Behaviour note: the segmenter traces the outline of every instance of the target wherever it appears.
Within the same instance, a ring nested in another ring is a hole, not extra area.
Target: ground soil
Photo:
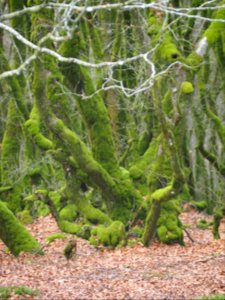
[[[213,240],[211,228],[203,230],[196,227],[197,221],[201,219],[210,220],[209,216],[197,212],[190,208],[186,212],[182,213],[181,218],[194,242],[185,234],[185,247],[178,245],[165,245],[156,241],[147,248],[143,247],[140,243],[135,245],[116,250],[102,249],[97,249],[89,245],[88,241],[77,239],[77,253],[71,260],[67,261],[63,254],[63,249],[71,237],[70,235],[64,240],[57,240],[44,247],[45,255],[41,256],[23,253],[17,258],[8,253],[4,244],[0,242],[0,287],[9,286],[27,286],[39,291],[39,296],[24,296],[12,295],[11,299],[52,299],[56,300],[83,299],[186,299],[197,299],[202,296],[216,294],[225,294],[225,218],[220,227],[221,240]],[[51,234],[59,231],[53,219],[49,216],[39,219],[27,226],[43,246],[46,242],[45,238]]]

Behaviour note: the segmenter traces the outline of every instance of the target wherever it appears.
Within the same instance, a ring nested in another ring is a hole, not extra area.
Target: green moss
[[[10,295],[11,295],[11,291],[9,287],[0,287],[0,298],[1,300],[5,300],[9,299]]]
[[[32,202],[36,200],[37,200],[37,196],[34,194],[27,196],[24,198],[24,201],[27,201]]]
[[[13,171],[19,167],[19,161],[18,159],[20,151],[20,142],[22,138],[22,127],[21,129],[22,122],[22,118],[20,113],[17,108],[14,100],[10,100],[8,106],[8,110],[6,127],[3,138],[1,148],[1,181],[6,185],[11,185],[10,179],[12,176]],[[15,180],[15,175],[12,179]]]
[[[25,122],[25,126],[27,129],[30,135],[33,136],[36,143],[41,149],[46,150],[52,149],[54,147],[53,142],[42,135],[40,131],[41,124],[40,119],[40,114],[38,108],[36,104],[34,104],[33,108],[30,114],[30,119]]]
[[[73,204],[69,204],[63,208],[59,213],[59,215],[60,219],[65,220],[71,222],[75,220],[77,216],[77,209],[76,205]]]
[[[27,295],[32,296],[36,296],[38,295],[38,291],[33,289],[31,289],[25,286],[17,286],[19,287],[14,286],[11,286],[7,287],[0,287],[0,299],[2,300],[6,300],[10,298],[12,293],[16,294],[17,295],[23,295],[23,296]]]
[[[7,83],[11,90],[14,100],[18,107],[20,112],[21,113],[23,117],[27,118],[29,113],[28,112],[25,100],[24,95],[19,82],[16,76],[11,76],[6,79]],[[0,72],[2,73],[10,70],[10,67],[7,58],[5,57],[5,53],[2,47],[0,47]]]
[[[201,219],[197,221],[197,228],[202,229],[207,229],[214,223],[210,222],[205,221],[207,220]]]
[[[48,204],[47,206],[44,202],[40,201],[37,201],[35,205],[36,213],[35,215],[38,217],[39,217],[43,216],[42,217],[46,216],[50,214],[50,210],[48,206]]]
[[[157,55],[162,61],[167,62],[171,62],[179,60],[182,58],[180,51],[178,50],[176,46],[172,41],[172,40],[168,34],[164,39],[162,43],[159,47],[157,51]]]
[[[182,229],[179,228],[175,222],[173,223],[166,224],[168,225],[166,226],[163,225],[159,227],[158,226],[157,233],[159,240],[166,244],[179,243],[183,245],[183,233]]]
[[[172,199],[167,202],[162,203],[161,207],[160,216],[157,223],[157,235],[160,241],[167,244],[178,243],[182,245],[183,245],[183,234],[182,225],[178,217],[181,210],[180,205],[180,201],[177,199]]]
[[[205,32],[204,35],[207,39],[207,40],[210,45],[214,45],[220,38],[225,29],[225,23],[223,22],[211,22],[210,26],[209,27]],[[225,9],[223,8],[221,9],[220,9],[214,14],[214,18],[224,20],[225,18]],[[221,4],[224,4],[224,1],[222,1]]]
[[[162,28],[161,26],[161,22],[158,17],[157,19],[155,16],[151,16],[149,19],[148,24],[149,26],[148,31],[148,35],[153,36],[153,37],[159,34],[159,31],[160,33]]]
[[[160,202],[165,201],[170,197],[171,197],[173,191],[173,187],[174,186],[170,185],[166,187],[161,189],[156,190],[151,196],[151,197],[153,200],[154,201]]]
[[[137,238],[141,238],[143,234],[143,228],[139,227],[140,226],[136,226],[132,228],[129,232],[129,236]]]
[[[6,192],[11,190],[14,188],[11,186],[3,186],[1,187],[0,188],[0,193]]]
[[[172,97],[172,93],[170,89],[165,95],[163,98],[162,103],[162,108],[164,112],[168,117],[173,109]]]
[[[134,179],[138,179],[142,177],[148,170],[148,169],[152,164],[152,163],[157,155],[158,148],[160,144],[162,137],[161,135],[156,136],[158,137],[153,138],[148,148],[145,152],[134,165],[130,167],[129,171],[132,178]]]
[[[17,214],[17,218],[22,222],[20,223],[27,224],[32,223],[33,219],[28,210],[24,210],[22,211],[18,213]]]
[[[225,300],[225,294],[213,294],[211,295],[204,296],[197,298],[195,299],[197,300]]]
[[[72,234],[76,234],[81,230],[81,226],[79,224],[75,224],[65,220],[60,220],[58,223],[59,228],[63,231],[63,232]]]
[[[60,233],[56,233],[49,235],[46,239],[46,240],[49,244],[50,243],[57,239],[65,239],[66,237],[64,234]]]
[[[36,104],[35,103],[31,111],[29,120],[26,121],[25,126],[27,127],[28,131],[31,135],[34,135],[38,133],[39,132],[40,124],[40,114],[38,108]]]
[[[187,57],[186,62],[187,64],[192,67],[199,67],[202,62],[202,59],[197,53],[193,52]]]
[[[133,179],[137,179],[143,176],[143,170],[142,170],[136,165],[132,166],[129,170],[130,174]]]
[[[206,107],[206,112],[209,117],[210,117],[214,124],[215,128],[218,133],[220,138],[223,143],[225,142],[225,127],[221,119],[208,107]]]
[[[218,208],[214,210],[213,217],[213,233],[214,239],[220,239],[220,235],[219,231],[220,223],[222,219],[225,214],[225,206],[224,209],[218,209]]]
[[[91,230],[91,236],[89,240],[92,245],[99,246],[97,245],[111,246],[115,247],[119,245],[124,245],[126,242],[126,235],[124,225],[119,221],[114,221],[109,227],[105,227],[102,225],[100,225]]]
[[[0,231],[0,237],[14,255],[18,255],[21,251],[30,252],[39,252],[40,248],[38,243],[30,234],[26,229],[16,218],[13,214],[6,206],[3,202],[0,201],[0,218],[1,222]]]
[[[52,191],[48,193],[49,198],[52,200],[57,210],[61,209],[61,197],[62,197],[59,191]]]
[[[92,206],[92,205],[88,200],[83,198],[84,199],[79,200],[79,203],[77,203],[78,207],[79,210],[84,217],[93,224],[110,224],[111,222],[111,220],[109,216],[98,209]]]
[[[147,180],[150,192],[152,192],[166,185],[171,181],[172,177],[171,160],[169,157],[168,151],[167,147],[162,139],[162,135],[159,135],[158,140],[158,141],[155,145],[153,155],[151,156],[151,160],[152,160],[149,168],[149,172]]]
[[[193,7],[197,7],[205,3],[205,1],[203,0],[192,0],[191,2]]]
[[[190,200],[190,204],[195,208],[200,211],[204,211],[207,207],[207,201],[196,201],[192,200],[191,202]]]
[[[80,230],[77,234],[77,236],[78,236],[84,239],[88,240],[90,238],[91,232],[91,228],[92,226],[88,224],[85,224],[81,226]]]
[[[34,139],[37,144],[40,148],[44,150],[48,150],[53,148],[53,142],[45,137],[40,133],[39,133],[35,135]]]
[[[183,81],[185,82],[182,82],[180,89],[182,93],[187,94],[193,93],[194,89],[192,83],[187,81]]]

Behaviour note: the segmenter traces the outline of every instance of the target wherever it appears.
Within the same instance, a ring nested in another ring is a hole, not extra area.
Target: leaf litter
[[[164,300],[177,299],[197,299],[202,296],[217,294],[225,294],[225,217],[220,226],[221,240],[213,240],[211,228],[204,230],[197,228],[197,220],[202,219],[210,221],[211,217],[190,209],[189,211],[183,212],[180,217],[183,223],[187,225],[187,230],[194,242],[185,234],[185,247],[178,245],[165,245],[155,240],[147,249],[140,243],[115,250],[110,250],[106,248],[97,249],[93,247],[85,240],[77,239],[77,255],[67,262],[62,251],[72,235],[66,235],[66,239],[57,239],[46,246],[46,238],[51,234],[60,232],[53,218],[49,216],[40,218],[27,226],[30,231],[44,247],[45,255],[40,256],[22,252],[17,258],[8,253],[4,244],[0,241],[0,287],[15,286],[25,286],[39,291],[38,296],[32,295],[21,296],[12,294],[10,299],[29,299],[44,300],[52,299],[57,300],[80,299],[160,299]]]

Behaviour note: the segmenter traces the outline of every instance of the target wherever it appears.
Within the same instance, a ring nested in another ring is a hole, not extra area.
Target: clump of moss
[[[91,232],[91,226],[89,224],[86,224],[82,225],[78,233],[77,232],[77,236],[78,236],[84,239],[88,240],[90,238]]]
[[[199,211],[204,211],[207,207],[207,201],[203,200],[204,201],[196,201],[192,200],[191,202],[190,200],[190,205],[192,206]]]
[[[25,295],[36,296],[38,295],[38,291],[33,289],[31,289],[25,286],[17,286],[19,287],[14,286],[10,286],[8,287],[0,287],[0,299],[2,300],[6,300],[10,298],[12,293],[13,293],[17,295]]]
[[[70,222],[74,221],[76,219],[77,215],[77,209],[76,205],[72,204],[69,204],[63,208],[59,213],[59,215],[60,219],[69,221]]]
[[[197,221],[197,228],[202,229],[207,229],[214,223],[212,222],[207,222],[206,220],[202,219],[201,219]]]
[[[53,201],[54,204],[58,211],[61,207],[61,195],[59,191],[50,191],[48,194],[49,198]]]
[[[183,81],[185,82],[182,82],[180,89],[182,93],[187,94],[193,93],[194,89],[192,83],[187,81]]]
[[[176,46],[172,41],[172,39],[168,36],[167,35],[164,39],[164,40],[160,46],[159,46],[157,54],[159,58],[163,61],[168,62],[172,62],[178,60],[182,58],[180,51],[178,50]]]
[[[196,67],[200,66],[200,65],[202,61],[202,57],[200,57],[197,53],[193,52],[187,57],[186,62],[186,63],[192,67]]]
[[[118,221],[114,221],[109,227],[106,227],[102,225],[100,225],[91,230],[91,236],[89,240],[91,244],[97,246],[101,245],[108,246],[117,247],[115,246],[125,245],[126,241],[126,235],[124,226],[122,222]]]
[[[133,179],[137,179],[143,176],[143,170],[142,170],[137,166],[135,165],[131,167],[129,171],[130,171],[130,174]]]
[[[129,237],[141,238],[143,234],[143,228],[142,228],[139,226],[134,226],[129,232]]]
[[[32,223],[33,219],[28,210],[24,210],[22,211],[18,213],[17,212],[17,217],[23,224],[27,224]]]
[[[64,234],[60,233],[56,233],[49,235],[46,239],[47,243],[50,243],[57,239],[65,239],[66,237]]]
[[[178,217],[178,216],[181,211],[179,200],[175,199],[173,199],[166,202],[162,203],[161,207],[160,216],[157,225],[157,235],[160,241],[161,241],[168,244],[177,243],[181,244],[182,245],[184,244],[183,239],[183,234],[182,225]]]
[[[58,223],[59,228],[64,232],[72,234],[76,234],[81,230],[81,226],[79,224],[75,224],[65,220],[60,220]]]

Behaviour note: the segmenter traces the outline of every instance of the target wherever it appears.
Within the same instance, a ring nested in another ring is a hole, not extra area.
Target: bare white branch
[[[3,21],[12,19],[16,17],[19,17],[27,13],[35,12],[39,12],[39,11],[47,6],[46,2],[45,4],[44,2],[43,4],[30,7],[25,7],[24,9],[16,11],[11,13],[5,14],[0,16],[0,21],[3,22]]]

